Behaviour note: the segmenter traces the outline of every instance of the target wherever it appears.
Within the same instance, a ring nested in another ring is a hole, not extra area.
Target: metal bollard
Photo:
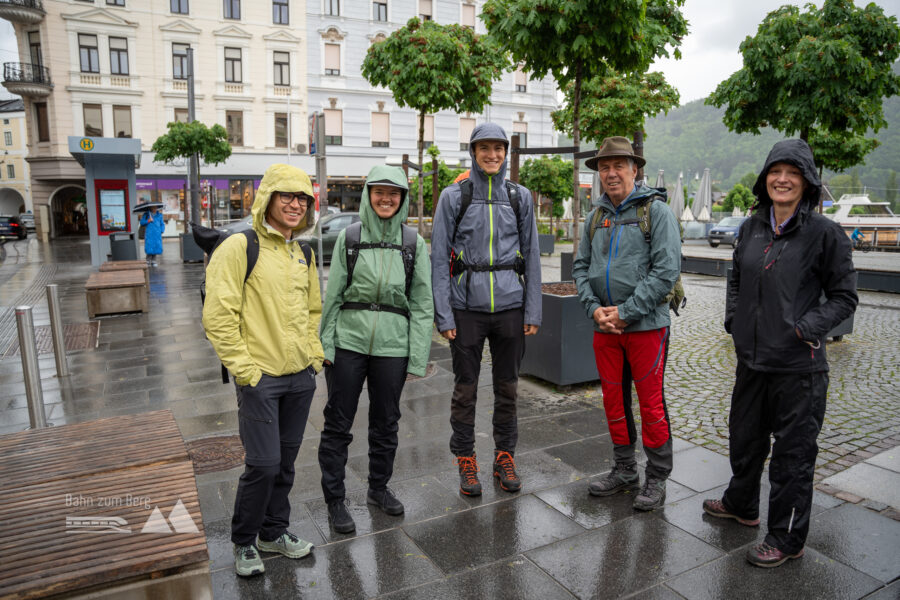
[[[22,359],[31,429],[43,428],[47,426],[43,402],[34,332],[32,306],[19,306],[15,308],[20,352]]]
[[[64,377],[69,375],[67,364],[65,341],[62,319],[60,313],[58,290],[58,284],[49,284],[46,289],[48,302],[51,332],[55,358],[57,377]]]

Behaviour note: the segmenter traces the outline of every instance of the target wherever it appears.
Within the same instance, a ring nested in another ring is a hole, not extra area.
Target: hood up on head
[[[251,210],[253,227],[257,232],[261,234],[266,232],[265,216],[272,193],[278,191],[306,194],[309,198],[306,213],[298,225],[292,231],[296,233],[312,225],[314,221],[314,195],[312,186],[309,176],[302,170],[293,166],[279,163],[272,165],[266,170],[256,194]]]
[[[483,123],[475,127],[470,138],[469,147],[468,148],[472,163],[471,171],[487,179],[487,175],[477,163],[474,152],[475,142],[482,140],[495,140],[503,142],[507,151],[507,155],[503,162],[499,171],[493,176],[499,176],[501,180],[505,179],[506,172],[508,161],[509,140],[503,128],[496,124],[488,122],[489,123]]]
[[[379,165],[372,168],[367,176],[360,203],[360,218],[366,228],[379,238],[386,224],[388,229],[387,233],[392,233],[399,230],[401,224],[407,220],[409,210],[408,193],[408,185],[405,172],[399,167]],[[369,194],[369,187],[374,185],[383,185],[400,188],[401,192],[401,201],[396,213],[388,219],[382,220],[375,212],[371,205]]]
[[[774,164],[781,162],[793,165],[800,170],[807,184],[802,201],[813,206],[818,205],[822,185],[817,172],[812,152],[808,144],[800,139],[787,139],[777,142],[771,149],[766,159],[764,166],[753,187],[753,192],[757,198],[759,207],[772,206],[772,201],[768,194],[766,183],[766,177],[768,172]]]

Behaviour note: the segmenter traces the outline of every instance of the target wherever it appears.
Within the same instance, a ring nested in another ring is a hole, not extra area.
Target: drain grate
[[[244,464],[244,451],[239,436],[233,435],[229,436],[218,436],[200,439],[186,442],[188,452],[193,462],[195,474],[201,474],[228,470]]]
[[[64,335],[66,351],[84,350],[97,348],[98,340],[100,321],[85,323],[64,324]],[[38,355],[53,353],[53,346],[51,330],[49,326],[38,326],[34,328],[37,351]],[[18,336],[16,336],[4,354],[4,357],[16,355],[20,352]]]

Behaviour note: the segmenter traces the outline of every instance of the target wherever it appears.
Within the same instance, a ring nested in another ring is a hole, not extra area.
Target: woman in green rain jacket
[[[354,225],[340,233],[334,249],[320,333],[324,350],[328,399],[324,412],[325,421],[319,449],[319,461],[322,472],[322,486],[332,525],[338,533],[355,531],[355,525],[344,502],[345,493],[344,480],[347,449],[353,438],[351,432],[363,384],[367,381],[369,398],[369,469],[367,501],[392,515],[403,514],[404,508],[387,487],[392,474],[397,442],[400,397],[407,373],[424,376],[430,348],[433,317],[430,264],[426,243],[417,235],[414,257],[407,256],[408,268],[404,261],[402,224],[408,216],[408,187],[405,173],[398,167],[377,166],[370,171],[361,199],[359,232],[351,281],[348,286],[347,234]]]

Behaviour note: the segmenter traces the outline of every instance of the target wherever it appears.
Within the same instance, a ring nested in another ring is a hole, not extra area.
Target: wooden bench
[[[35,430],[0,436],[0,578],[0,598],[41,598],[102,593],[115,597],[168,597],[211,598],[209,558],[192,464],[171,411],[166,410]]]
[[[123,260],[121,261],[108,261],[103,263],[99,268],[100,272],[131,270],[142,270],[145,277],[145,282],[149,288],[149,269],[145,260]]]
[[[100,272],[91,274],[85,286],[89,317],[94,319],[95,315],[137,311],[144,312],[149,311],[149,287],[146,282],[145,275],[137,270],[132,269]]]

